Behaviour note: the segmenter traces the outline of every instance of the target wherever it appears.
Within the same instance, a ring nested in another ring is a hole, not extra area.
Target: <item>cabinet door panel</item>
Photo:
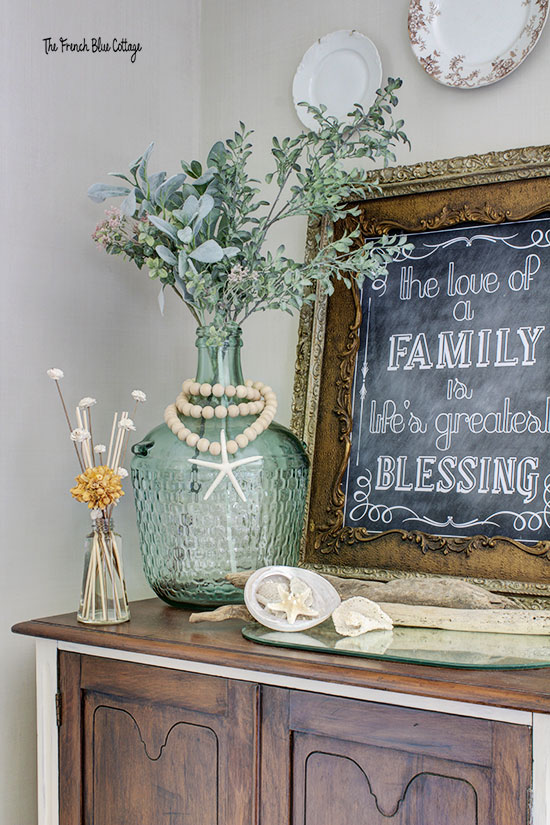
[[[60,657],[60,683],[65,711],[60,732],[60,771],[63,781],[60,791],[60,825],[243,825],[255,823],[255,745],[257,689],[255,685],[123,662],[62,653]]]
[[[381,748],[300,734],[293,736],[294,790],[294,822],[298,825],[347,825],[351,822],[372,825],[435,825],[476,825],[487,821],[490,804],[489,772],[485,769],[439,759],[425,758],[386,748]]]
[[[268,788],[263,779],[261,791],[261,825],[441,825],[524,825],[527,821],[527,802],[531,776],[531,748],[530,729],[521,726],[274,688],[263,688],[262,693],[262,736],[261,773],[271,780]],[[274,817],[272,813],[277,798],[284,800]]]
[[[197,825],[210,825],[215,822],[218,804],[217,793],[218,738],[212,729],[179,721],[164,724],[157,718],[158,727],[164,740],[160,747],[145,735],[134,714],[122,709],[101,704],[96,707],[91,716],[93,731],[90,741],[93,752],[87,761],[92,767],[89,820],[96,825],[124,825],[142,823],[165,822],[175,825],[191,822]],[[146,793],[135,793],[136,788],[147,789]]]

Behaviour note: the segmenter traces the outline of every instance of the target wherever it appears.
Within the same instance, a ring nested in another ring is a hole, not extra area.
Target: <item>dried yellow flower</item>
[[[77,500],[88,504],[89,509],[104,509],[124,495],[121,484],[121,477],[108,466],[89,467],[81,474],[76,477],[77,485],[70,490],[73,497]]]

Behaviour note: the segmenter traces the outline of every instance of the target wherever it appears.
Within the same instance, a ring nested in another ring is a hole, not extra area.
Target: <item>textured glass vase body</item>
[[[86,537],[83,578],[79,608],[77,615],[78,621],[88,624],[103,625],[119,624],[128,621],[130,617],[122,560],[122,543],[120,535],[115,532],[112,521],[101,518],[93,521],[91,533]]]
[[[133,447],[132,476],[145,575],[154,591],[161,599],[174,606],[200,608],[243,601],[243,593],[224,578],[228,573],[249,570],[272,564],[294,565],[297,561],[305,503],[308,469],[308,461],[301,442],[286,428],[273,422],[264,432],[228,460],[260,456],[262,460],[235,468],[235,476],[246,498],[243,502],[226,475],[206,501],[204,496],[219,472],[215,468],[197,467],[188,460],[198,458],[218,464],[222,457],[199,452],[178,439],[165,423],[154,429],[139,443]],[[240,331],[237,326],[222,346],[206,346],[206,330],[198,329],[198,363],[196,378],[197,382],[237,386],[243,382],[240,358]],[[227,441],[234,439],[256,420],[256,416],[205,419],[179,416],[190,430],[211,441],[220,441],[220,430],[224,428]],[[224,395],[219,402],[225,405],[231,403]],[[205,398],[203,405],[217,403]]]

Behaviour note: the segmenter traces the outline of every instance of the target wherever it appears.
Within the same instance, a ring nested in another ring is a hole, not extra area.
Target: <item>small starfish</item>
[[[239,496],[246,503],[246,498],[233,472],[236,467],[263,460],[262,456],[255,456],[244,458],[233,462],[229,462],[224,429],[220,433],[221,457],[221,463],[213,462],[208,462],[201,459],[187,459],[191,463],[202,467],[218,469],[218,474],[204,496],[204,500],[207,500],[225,476],[229,478]]]
[[[295,577],[290,582],[289,589],[279,583],[278,588],[280,601],[275,603],[270,603],[266,605],[267,610],[285,613],[286,619],[289,624],[294,624],[298,616],[311,617],[319,617],[319,612],[311,608],[312,598],[312,589],[299,579]]]

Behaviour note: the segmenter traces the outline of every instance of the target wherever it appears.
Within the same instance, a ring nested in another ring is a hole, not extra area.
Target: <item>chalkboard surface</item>
[[[377,533],[398,528],[446,536],[509,536],[527,544],[550,538],[550,392],[549,369],[550,341],[550,217],[518,222],[457,228],[408,235],[415,248],[392,263],[387,277],[365,285],[361,297],[363,314],[353,387],[353,424],[350,459],[343,481],[345,496],[344,524]]]

